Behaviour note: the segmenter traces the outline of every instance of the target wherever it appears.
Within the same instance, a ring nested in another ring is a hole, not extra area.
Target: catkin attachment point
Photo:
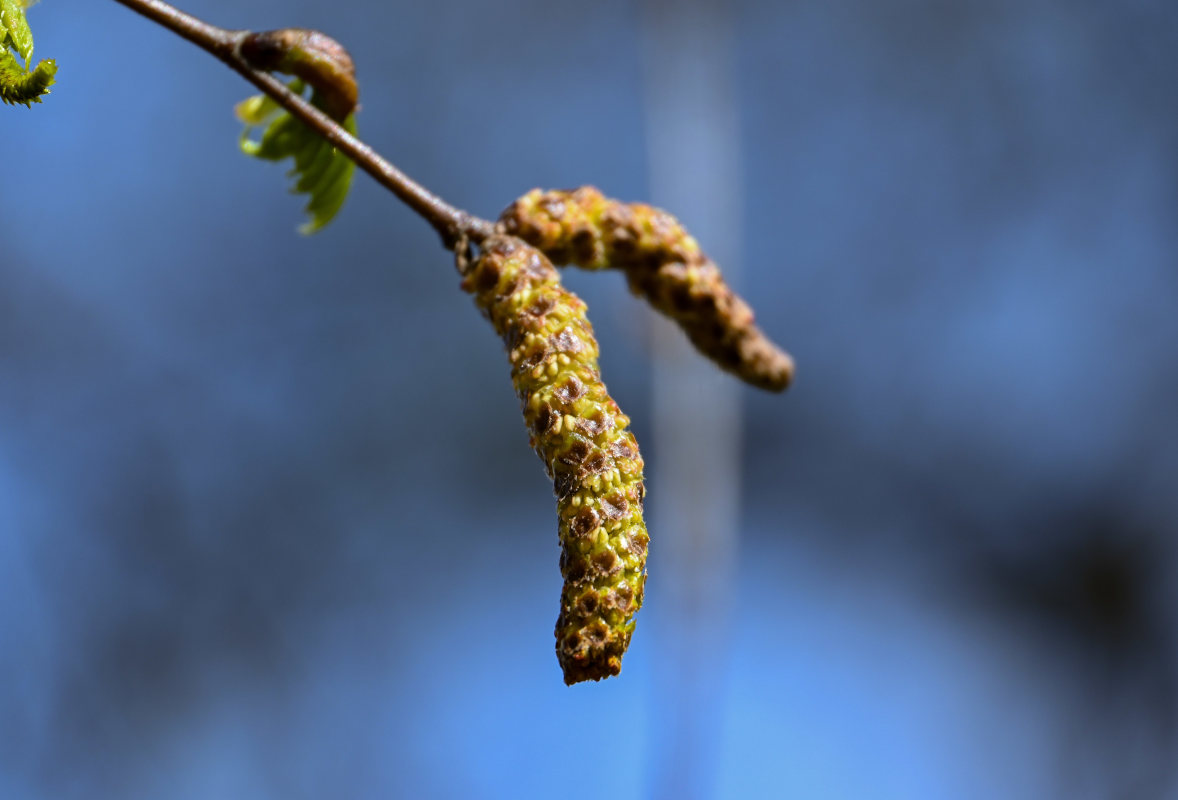
[[[464,232],[459,234],[453,250],[455,258],[455,265],[457,270],[460,275],[465,276],[469,271],[474,258],[473,250],[470,238],[468,234]]]

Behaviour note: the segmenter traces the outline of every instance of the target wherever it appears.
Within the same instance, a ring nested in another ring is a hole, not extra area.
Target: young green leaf
[[[287,175],[297,180],[291,192],[310,195],[305,211],[310,219],[298,230],[307,235],[317,232],[333,220],[344,204],[351,185],[355,165],[349,158],[316,133],[282,109],[269,97],[258,95],[239,103],[236,108],[237,117],[246,125],[240,144],[243,153],[263,160],[276,161],[292,158],[295,164]],[[351,113],[341,123],[348,132],[356,134],[355,114]],[[288,84],[293,91],[303,94],[306,85],[297,79]],[[322,109],[324,101],[318,91],[312,91],[311,103]],[[254,129],[266,125],[260,139],[249,138]]]
[[[6,32],[7,36],[7,44],[14,50],[28,63],[33,51],[33,38],[24,11],[25,5],[17,0],[0,0],[0,23]]]
[[[259,126],[264,124],[276,115],[282,108],[268,95],[256,95],[242,101],[235,106],[235,112],[240,121],[249,126]],[[302,85],[300,81],[295,81],[290,84],[290,88],[300,93],[302,92]]]
[[[29,66],[33,50],[33,38],[23,10],[33,3],[19,0],[0,0],[0,102],[7,104],[22,104],[28,107],[49,92],[49,88],[55,81],[57,66],[53,60],[43,60],[30,70]]]

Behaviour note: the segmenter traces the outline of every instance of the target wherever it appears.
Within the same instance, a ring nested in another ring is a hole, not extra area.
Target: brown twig
[[[269,73],[251,66],[241,54],[240,47],[250,31],[233,31],[210,25],[160,0],[115,0],[123,5],[195,44],[225,63],[248,80],[282,107],[332,144],[433,226],[441,236],[446,247],[452,250],[461,238],[477,244],[494,232],[494,224],[452,206],[413,180],[367,145]]]

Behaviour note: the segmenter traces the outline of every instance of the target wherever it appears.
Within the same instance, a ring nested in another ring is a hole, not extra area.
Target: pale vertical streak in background
[[[652,554],[651,572],[658,640],[650,749],[652,793],[656,798],[703,798],[712,794],[721,734],[727,667],[729,599],[737,544],[741,429],[739,383],[693,351],[680,330],[660,318],[654,322],[653,464],[651,484]],[[732,59],[732,30],[725,4],[719,0],[645,0],[645,81],[651,201],[678,216],[732,281],[739,261],[742,186]]]

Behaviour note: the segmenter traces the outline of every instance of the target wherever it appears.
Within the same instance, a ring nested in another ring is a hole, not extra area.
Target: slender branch
[[[413,180],[370,147],[269,73],[254,68],[240,55],[240,45],[249,32],[228,30],[208,24],[160,0],[115,0],[125,6],[204,49],[239,73],[282,107],[332,144],[433,226],[441,236],[446,247],[452,249],[464,237],[477,244],[493,232],[494,224],[452,206]]]

